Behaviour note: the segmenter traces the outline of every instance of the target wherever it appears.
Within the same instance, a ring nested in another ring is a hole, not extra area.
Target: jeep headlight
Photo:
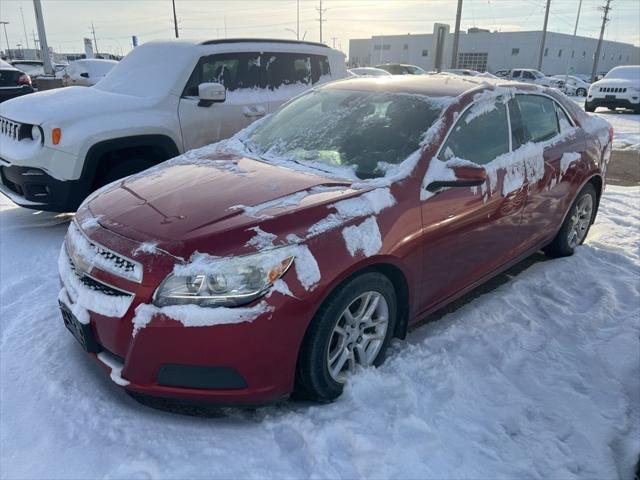
[[[41,144],[43,143],[43,134],[42,130],[39,126],[35,125],[31,128],[31,136],[32,140],[36,143]]]
[[[286,247],[240,257],[223,258],[197,254],[188,264],[175,267],[173,273],[167,276],[154,294],[153,303],[158,306],[193,304],[204,306],[237,306],[249,303],[267,293],[272,285],[287,272],[294,260],[291,249]]]

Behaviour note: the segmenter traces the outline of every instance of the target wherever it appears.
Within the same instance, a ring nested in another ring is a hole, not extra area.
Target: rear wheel
[[[349,376],[353,375],[359,368],[380,365],[384,359],[384,354],[393,335],[397,313],[397,301],[394,287],[387,277],[377,272],[370,272],[354,278],[336,289],[325,302],[312,321],[305,337],[298,361],[296,380],[296,392],[299,396],[318,401],[332,401],[340,395]]]
[[[572,255],[577,247],[583,243],[587,235],[595,216],[597,199],[595,189],[592,184],[587,184],[578,195],[562,225],[560,230],[554,239],[543,251],[553,257],[560,257]]]
[[[583,97],[585,97],[587,94],[587,92],[585,88],[578,88],[576,92],[577,95]]]
[[[606,107],[611,111],[615,111],[616,109],[616,107]]]
[[[595,112],[596,107],[589,103],[590,102],[585,102],[585,104],[584,108],[586,112]]]

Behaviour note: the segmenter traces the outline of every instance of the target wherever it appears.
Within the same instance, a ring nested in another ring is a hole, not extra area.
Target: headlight
[[[32,127],[31,132],[31,137],[34,142],[42,144],[43,140],[43,134],[42,129],[38,126],[36,125]]]
[[[294,260],[291,249],[287,247],[239,257],[224,258],[201,255],[193,259],[188,265],[177,266],[156,290],[153,301],[156,306],[195,304],[202,306],[237,306],[248,303],[267,293],[271,286],[287,272]]]

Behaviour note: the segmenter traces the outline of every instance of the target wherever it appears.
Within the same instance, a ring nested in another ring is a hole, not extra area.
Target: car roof
[[[234,38],[230,39],[217,39],[205,41],[200,43],[202,45],[216,45],[236,43],[270,43],[293,44],[316,46],[318,47],[329,48],[326,44],[322,43],[307,41],[296,40],[280,39],[251,38],[250,38]]]
[[[520,86],[531,89],[531,85],[500,79],[495,79],[483,77],[443,75],[434,74],[432,75],[397,76],[373,77],[354,77],[327,84],[322,88],[397,93],[416,94],[436,97],[451,96],[458,96],[468,91],[483,87],[506,86]]]

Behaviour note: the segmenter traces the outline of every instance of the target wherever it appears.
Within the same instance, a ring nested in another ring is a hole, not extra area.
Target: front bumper
[[[627,96],[611,94],[613,95],[601,96],[588,95],[586,102],[588,106],[596,107],[619,108],[638,109],[640,106],[640,95],[625,95]]]
[[[62,181],[54,178],[41,169],[28,167],[0,165],[0,191],[17,205],[28,208],[58,212],[75,211],[79,205],[88,193],[88,186],[79,180]]]
[[[133,300],[121,317],[109,316],[86,309],[91,333],[102,351],[91,354],[104,368],[116,384],[130,391],[146,395],[221,405],[258,405],[270,403],[288,395],[293,389],[298,352],[308,325],[313,315],[313,308],[305,301],[275,292],[271,296],[256,300],[266,302],[271,308],[247,322],[209,326],[187,327],[178,321],[161,314],[154,315],[150,322],[133,334],[133,322],[138,305],[150,303],[154,290],[172,268],[175,260],[167,255],[155,253],[135,257],[146,267],[142,281],[132,289],[134,283],[94,269],[89,273],[95,280],[130,292],[135,291]],[[137,243],[122,237],[117,237],[100,227],[92,229],[92,240],[107,248],[119,245],[119,251],[134,251]],[[68,294],[63,275],[63,291],[60,296],[69,310],[77,312],[77,306]],[[301,296],[303,292],[297,292],[292,288],[294,295]],[[77,222],[82,222],[82,211]],[[70,260],[61,256],[61,262]],[[112,245],[106,244],[110,236]],[[150,264],[154,270],[146,269]]]

